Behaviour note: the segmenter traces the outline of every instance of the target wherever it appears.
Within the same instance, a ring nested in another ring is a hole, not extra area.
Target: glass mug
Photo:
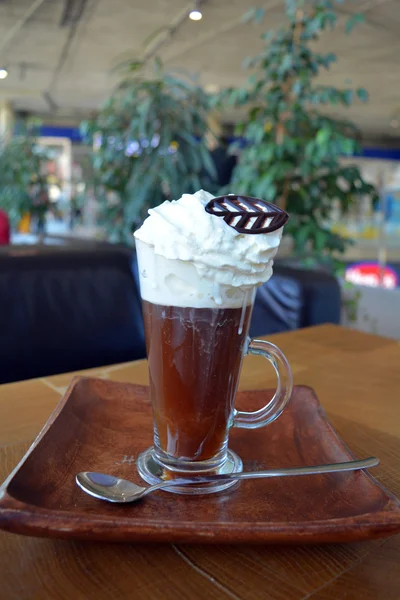
[[[152,484],[166,479],[194,475],[241,472],[242,460],[228,448],[228,438],[231,427],[254,429],[268,425],[280,415],[288,402],[292,391],[292,374],[287,360],[281,351],[272,343],[260,340],[251,340],[248,335],[256,288],[248,288],[245,292],[228,288],[220,290],[222,306],[206,307],[176,306],[180,280],[175,273],[185,274],[184,295],[186,299],[192,277],[193,293],[198,291],[198,275],[193,266],[178,260],[166,259],[154,253],[152,247],[137,240],[137,248],[150,382],[150,396],[153,410],[154,430],[154,445],[138,457],[138,471],[144,480]],[[234,404],[243,359],[246,354],[262,355],[271,363],[277,375],[278,383],[275,394],[266,406],[254,412],[243,412],[235,409]],[[167,491],[189,494],[218,492],[234,485],[235,481],[221,482],[182,487],[174,486]],[[235,293],[243,295],[241,306],[231,298]],[[224,306],[223,297],[229,305],[233,303],[236,307]],[[161,298],[163,303],[153,302]]]

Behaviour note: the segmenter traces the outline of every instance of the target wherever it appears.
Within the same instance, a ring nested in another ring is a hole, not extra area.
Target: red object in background
[[[346,280],[354,284],[376,287],[382,287],[388,289],[395,289],[399,284],[399,278],[396,272],[392,268],[387,266],[382,268],[378,263],[367,262],[351,265],[346,269],[345,276]]]
[[[0,210],[0,245],[6,245],[10,243],[10,227],[8,215],[3,211]]]

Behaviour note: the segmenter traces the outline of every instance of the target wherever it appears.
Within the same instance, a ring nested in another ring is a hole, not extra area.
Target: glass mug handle
[[[239,411],[234,409],[233,418],[233,426],[241,428],[254,429],[267,425],[279,417],[289,401],[292,392],[293,380],[291,369],[287,359],[278,347],[269,342],[261,340],[253,340],[248,337],[247,347],[245,351],[245,355],[250,354],[263,356],[271,363],[275,370],[278,379],[278,383],[276,391],[273,397],[265,407],[253,412],[249,412]]]

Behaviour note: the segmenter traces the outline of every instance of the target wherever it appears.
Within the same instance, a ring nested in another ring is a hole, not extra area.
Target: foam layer
[[[251,286],[234,287],[216,283],[207,278],[200,277],[198,272],[191,262],[178,259],[167,259],[154,252],[154,247],[139,241],[136,244],[138,259],[141,294],[143,299],[156,304],[183,307],[208,308],[238,308],[251,304],[253,298],[252,293],[255,288]]]

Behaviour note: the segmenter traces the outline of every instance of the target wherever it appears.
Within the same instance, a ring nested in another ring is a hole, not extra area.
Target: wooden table
[[[264,600],[271,598],[279,600],[320,599],[400,600],[400,536],[356,544],[314,547],[129,545],[71,542],[24,537],[0,532],[0,600],[7,600],[96,600],[109,599],[190,600],[199,598]],[[284,350],[292,365],[295,382],[313,386],[334,425],[352,450],[360,456],[378,455],[382,464],[373,474],[395,494],[400,495],[400,343],[334,326],[323,326],[270,337]],[[0,477],[4,479],[24,453],[45,422],[69,383],[72,375],[60,375],[37,380],[0,386]],[[118,381],[147,382],[146,362],[139,362],[92,370],[90,374]],[[246,358],[241,381],[242,388],[261,388],[274,384],[274,379],[259,357]]]

